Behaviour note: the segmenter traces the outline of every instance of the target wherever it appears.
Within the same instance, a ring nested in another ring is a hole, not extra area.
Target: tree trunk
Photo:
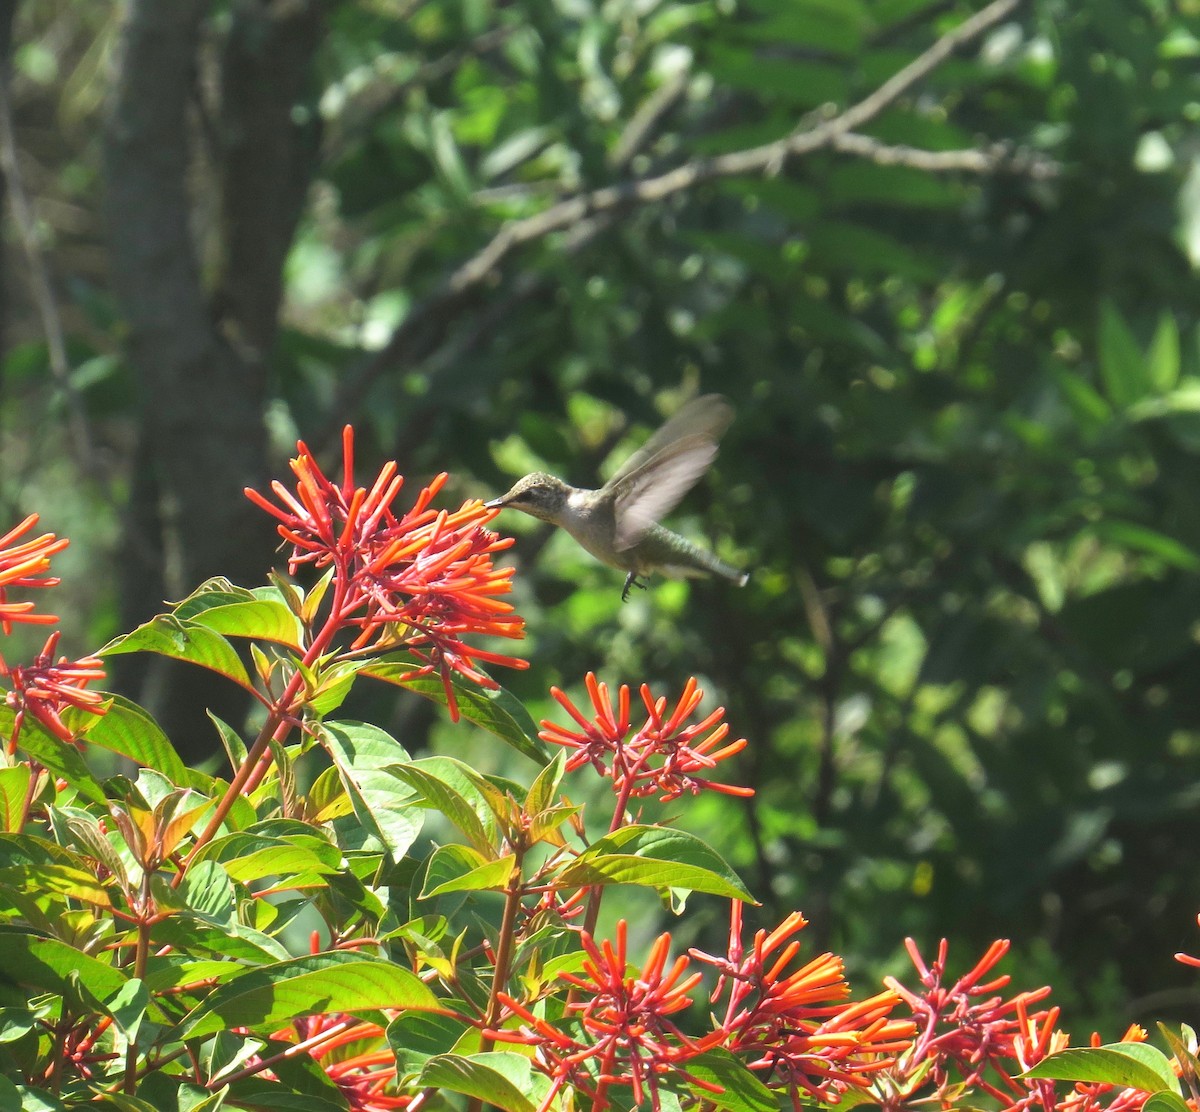
[[[197,70],[208,0],[129,0],[105,140],[106,210],[115,288],[129,326],[128,353],[139,387],[139,474],[134,478],[126,531],[123,624],[129,628],[162,610],[164,588],[178,599],[215,574],[249,586],[263,583],[276,541],[270,522],[243,497],[242,489],[264,484],[266,440],[263,418],[267,373],[281,293],[281,271],[309,181],[310,129],[295,126],[290,119],[319,38],[319,16],[305,3],[277,5],[253,2],[237,5],[221,75],[222,127],[212,157],[226,207],[217,250],[228,266],[211,299],[202,281],[196,240],[204,232],[189,192]],[[193,668],[135,664],[118,676],[134,698],[145,699],[186,759],[195,760],[214,750],[216,738],[205,709],[235,722],[243,716],[245,697],[231,683]]]

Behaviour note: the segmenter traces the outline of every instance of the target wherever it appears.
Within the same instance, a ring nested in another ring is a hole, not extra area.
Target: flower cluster
[[[787,973],[801,946],[794,936],[808,924],[802,915],[794,912],[772,931],[758,930],[748,952],[742,941],[742,903],[732,902],[727,953],[721,957],[692,950],[693,956],[719,970],[720,977],[712,998],[715,1004],[724,994],[726,1007],[720,1025],[726,1036],[725,1045],[772,1085],[785,1087],[796,1110],[812,1099],[835,1103],[848,1089],[865,1089],[870,1074],[892,1065],[896,1054],[907,1049],[915,1027],[910,1021],[894,1020],[890,1014],[901,998],[893,990],[851,1003],[841,958],[827,952]]]
[[[39,588],[57,585],[60,578],[44,575],[50,566],[50,558],[67,547],[70,542],[66,539],[60,539],[49,533],[18,544],[12,544],[36,526],[39,515],[31,514],[0,538],[0,629],[6,635],[11,634],[12,623],[55,624],[59,619],[54,615],[34,613],[34,602],[8,602],[7,591],[14,587]]]
[[[352,649],[409,648],[423,664],[403,678],[436,672],[441,676],[453,718],[458,716],[451,680],[453,672],[489,689],[497,686],[476,664],[482,662],[522,668],[527,662],[464,643],[470,634],[522,638],[523,622],[499,596],[511,590],[511,568],[495,569],[491,556],[512,544],[484,527],[498,512],[473,499],[454,512],[432,510],[429,505],[448,479],[442,473],[420,492],[412,509],[398,516],[391,507],[404,482],[392,461],[384,466],[369,490],[355,485],[353,477],[353,432],[348,425],[343,434],[343,476],[340,486],[325,476],[302,441],[291,467],[298,481],[294,495],[277,480],[271,484],[279,506],[248,487],[246,496],[279,521],[278,533],[293,546],[288,567],[293,574],[302,564],[334,571],[330,623],[359,630]]]
[[[105,674],[102,661],[94,656],[74,660],[64,657],[53,659],[61,631],[54,631],[31,664],[11,667],[0,661],[0,675],[7,676],[12,687],[5,697],[5,703],[16,712],[8,746],[9,756],[15,752],[24,720],[27,716],[36,720],[49,732],[62,741],[69,742],[76,740],[77,732],[63,720],[63,715],[69,706],[82,709],[96,715],[103,714],[107,708],[105,694],[85,689],[90,682],[103,680]]]
[[[61,632],[53,632],[31,664],[12,666],[0,655],[0,677],[6,678],[11,686],[3,701],[14,713],[7,745],[8,756],[15,754],[26,717],[36,720],[50,733],[64,742],[75,741],[77,734],[62,717],[71,706],[102,715],[107,708],[104,695],[85,689],[89,683],[105,678],[101,660],[92,656],[73,661],[66,657],[54,658]],[[59,620],[54,615],[36,613],[33,601],[9,602],[6,593],[11,587],[44,588],[58,585],[59,577],[48,575],[51,557],[64,549],[70,542],[48,533],[34,539],[13,544],[36,526],[39,517],[34,513],[0,538],[0,630],[9,635],[14,623],[53,624]]]
[[[300,1048],[319,1063],[354,1112],[385,1112],[408,1107],[413,1097],[395,1095],[397,1068],[394,1055],[388,1046],[384,1030],[376,1024],[339,1014],[320,1014],[296,1019],[293,1024],[294,1034],[299,1040],[290,1053]],[[293,1033],[285,1031],[275,1034],[275,1038],[287,1039]]]
[[[696,724],[685,725],[704,697],[694,678],[689,679],[680,698],[668,714],[668,700],[654,697],[646,684],[639,690],[648,717],[631,735],[630,694],[626,684],[620,687],[615,708],[607,686],[589,672],[585,681],[592,706],[592,718],[586,717],[558,687],[550,688],[553,697],[580,727],[577,731],[544,719],[539,736],[545,741],[575,750],[566,767],[573,770],[589,763],[602,775],[611,777],[615,789],[623,798],[661,793],[663,800],[675,799],[685,792],[696,794],[703,789],[739,796],[753,795],[753,789],[722,784],[698,775],[715,767],[717,763],[741,751],[747,744],[744,738],[723,745],[729,729],[722,721],[725,708],[718,708]]]
[[[935,961],[926,964],[912,939],[907,939],[906,948],[918,974],[920,989],[909,989],[892,977],[884,982],[907,1003],[920,1031],[901,1066],[908,1078],[919,1076],[934,1088],[940,1100],[949,1101],[970,1088],[978,1088],[1005,1103],[1027,1094],[1026,1086],[1012,1076],[1033,1063],[1027,1049],[1041,1045],[1043,1054],[1057,1048],[1034,1030],[1045,1022],[1048,1013],[1031,1013],[1029,1008],[1049,995],[1049,987],[1022,992],[1007,1000],[997,993],[1011,979],[1004,974],[985,980],[1010,947],[1007,939],[994,942],[973,968],[946,985],[947,941],[941,940]],[[906,1089],[908,1084],[897,1084],[896,1090]],[[1027,1048],[1022,1062],[1019,1048]]]
[[[528,1006],[506,994],[500,994],[503,1004],[526,1025],[520,1030],[501,1029],[490,1033],[498,1040],[537,1046],[536,1063],[554,1082],[540,1108],[546,1109],[566,1083],[588,1098],[598,1110],[608,1106],[608,1091],[616,1084],[629,1086],[638,1107],[648,1098],[653,1109],[660,1109],[659,1081],[673,1074],[704,1090],[719,1094],[720,1088],[688,1074],[686,1062],[725,1040],[724,1032],[717,1030],[700,1039],[691,1039],[669,1018],[693,1003],[687,994],[701,980],[700,972],[688,973],[689,960],[682,955],[667,967],[671,936],[665,932],[654,943],[642,972],[631,976],[627,964],[627,926],[623,919],[617,925],[616,946],[606,940],[598,946],[589,933],[579,935],[586,955],[582,975],[560,974],[560,980],[576,990],[566,1007],[563,1026],[557,1027],[535,1014]]]

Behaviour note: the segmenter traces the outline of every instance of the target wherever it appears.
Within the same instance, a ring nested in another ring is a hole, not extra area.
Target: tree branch
[[[519,246],[630,206],[654,203],[714,179],[777,172],[788,159],[835,147],[838,142],[879,115],[958,50],[1015,12],[1022,0],[995,0],[950,31],[862,100],[830,118],[774,142],[718,156],[693,160],[663,173],[612,184],[559,201],[539,213],[505,224],[483,248],[453,271],[432,294],[414,307],[383,348],[371,355],[353,372],[332,408],[333,418],[315,439],[323,444],[342,423],[342,415],[358,408],[375,378],[396,365],[416,362],[428,356],[447,334],[456,317],[477,302],[499,265]]]
[[[1061,163],[1039,154],[1016,150],[1008,143],[996,143],[982,149],[932,151],[901,145],[889,145],[869,136],[851,132],[836,137],[831,144],[835,150],[867,159],[881,166],[905,166],[932,173],[957,172],[984,175],[1006,173],[1022,176],[1034,180],[1048,180],[1058,177],[1062,171]]]

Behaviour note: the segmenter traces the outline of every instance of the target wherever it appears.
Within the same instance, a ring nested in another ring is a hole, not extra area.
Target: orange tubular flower
[[[9,739],[8,752],[10,757],[16,750],[22,725],[26,715],[35,719],[49,732],[64,742],[73,742],[78,734],[63,721],[62,716],[67,707],[78,707],[96,715],[104,714],[107,709],[106,698],[102,693],[85,690],[87,684],[104,679],[105,674],[102,661],[94,656],[71,661],[64,656],[54,663],[54,653],[61,634],[56,630],[47,640],[41,652],[30,665],[9,668],[0,661],[0,674],[9,677],[12,687],[5,697],[6,704],[15,711],[13,729]]]
[[[831,1104],[850,1088],[866,1088],[868,1074],[891,1065],[895,1054],[907,1049],[915,1026],[911,1022],[891,1020],[890,1013],[899,1001],[898,994],[888,991],[861,1002],[848,1002],[849,987],[844,978],[842,959],[830,953],[822,954],[788,975],[786,971],[801,947],[792,937],[808,924],[800,913],[792,913],[773,932],[758,931],[748,954],[742,943],[742,903],[732,901],[728,948],[725,957],[691,951],[692,956],[717,968],[721,975],[713,995],[714,1003],[728,989],[728,998],[721,1026],[727,1037],[726,1047],[746,1060],[749,1068],[763,1075],[768,1085],[777,1080],[785,1086],[796,1109],[812,1098]]]
[[[314,1059],[334,1083],[353,1112],[387,1112],[408,1107],[415,1100],[414,1096],[395,1095],[398,1073],[394,1055],[388,1047],[384,1030],[378,1025],[343,1014],[318,1014],[296,1019],[291,1027],[275,1033],[272,1037],[274,1041],[293,1043],[279,1057],[294,1057],[302,1052]],[[259,1059],[258,1064],[268,1066],[278,1058]],[[264,1068],[257,1071],[269,1077],[272,1070]]]
[[[566,767],[572,770],[589,763],[602,775],[611,777],[616,791],[632,796],[645,796],[660,792],[663,801],[706,789],[730,795],[751,796],[753,789],[719,783],[697,775],[742,750],[748,744],[744,738],[723,745],[729,727],[721,722],[725,708],[717,708],[699,723],[684,725],[704,697],[694,678],[689,679],[680,698],[669,714],[667,699],[654,697],[646,684],[639,689],[647,714],[646,721],[631,735],[629,687],[621,685],[614,708],[607,685],[588,672],[585,680],[593,711],[589,720],[557,686],[550,693],[581,729],[573,730],[543,719],[540,739],[575,750]]]
[[[528,1025],[519,1030],[506,1029],[490,1032],[495,1039],[538,1047],[535,1064],[555,1081],[541,1108],[547,1108],[564,1085],[570,1083],[598,1109],[608,1108],[607,1091],[614,1085],[629,1086],[638,1107],[648,1098],[651,1108],[660,1109],[659,1082],[671,1073],[715,1094],[723,1090],[687,1073],[686,1062],[724,1041],[725,1032],[718,1030],[699,1040],[690,1039],[668,1017],[692,1005],[687,993],[700,981],[701,973],[688,973],[688,958],[680,956],[668,967],[670,935],[666,932],[656,940],[641,974],[629,975],[626,958],[627,926],[623,919],[617,925],[616,945],[606,940],[598,946],[587,932],[580,934],[586,957],[582,975],[561,974],[559,979],[579,991],[580,1002],[567,1003],[567,1016],[574,1016],[573,1034],[552,1026],[514,998],[501,994],[506,1007]]]
[[[331,622],[360,629],[352,649],[410,649],[422,663],[406,677],[438,672],[443,682],[452,718],[459,717],[450,677],[455,673],[480,686],[493,689],[499,686],[478,667],[477,661],[524,669],[528,662],[469,645],[462,638],[471,635],[523,638],[523,621],[508,603],[495,597],[510,592],[512,568],[494,569],[491,556],[513,544],[484,527],[498,512],[473,499],[454,512],[428,508],[448,478],[443,472],[420,492],[412,509],[398,517],[390,507],[404,483],[393,461],[385,465],[369,490],[353,485],[353,431],[348,425],[343,432],[343,477],[340,487],[325,476],[302,441],[291,467],[298,481],[294,495],[277,480],[270,485],[280,505],[248,488],[245,495],[279,521],[278,533],[293,546],[288,568],[293,575],[302,564],[334,569]]]
[[[36,526],[38,515],[33,513],[0,538],[0,627],[5,635],[11,634],[12,623],[55,624],[59,619],[53,615],[34,614],[34,602],[11,603],[7,601],[7,589],[14,587],[41,588],[55,586],[61,581],[56,577],[43,575],[50,568],[50,557],[66,548],[70,542],[66,539],[59,539],[49,533],[20,544],[12,543]]]

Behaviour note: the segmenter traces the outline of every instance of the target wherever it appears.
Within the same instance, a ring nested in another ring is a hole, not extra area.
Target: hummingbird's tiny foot
[[[622,592],[621,599],[623,603],[628,600],[630,589],[635,586],[639,589],[643,590],[647,589],[647,584],[637,579],[636,574],[630,571],[627,576]]]

